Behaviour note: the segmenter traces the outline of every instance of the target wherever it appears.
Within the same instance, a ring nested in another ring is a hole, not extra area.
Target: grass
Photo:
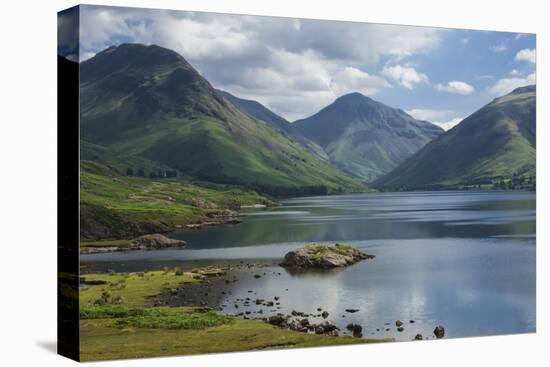
[[[114,319],[113,326],[120,328],[136,327],[140,328],[185,329],[199,329],[216,326],[232,322],[233,318],[228,316],[220,315],[211,311],[201,311],[188,307],[177,307],[133,308],[121,305],[107,305],[85,304],[80,309],[80,320],[99,319]]]
[[[113,240],[133,238],[140,234],[165,231],[188,224],[216,220],[209,217],[213,214],[225,213],[229,210],[238,210],[241,205],[263,204],[269,206],[275,205],[274,201],[255,192],[224,185],[200,185],[175,179],[160,179],[154,180],[146,178],[124,176],[96,162],[81,161],[81,180],[81,238],[89,240]],[[117,245],[113,243],[89,242],[85,243],[88,247]]]
[[[110,247],[127,248],[132,242],[132,240],[128,239],[124,239],[122,240],[107,240],[99,241],[89,240],[85,240],[81,241],[80,245],[81,249],[84,248],[95,248]]]
[[[152,298],[159,294],[162,290],[177,287],[183,284],[196,283],[201,279],[202,275],[184,272],[184,273],[176,269],[168,271],[155,271],[143,273],[129,273],[97,274],[87,275],[84,277],[86,281],[103,281],[107,284],[86,287],[80,289],[80,299],[81,307],[96,303],[103,304],[121,304],[131,307],[141,307],[150,305]]]
[[[310,251],[315,251],[314,258],[316,260],[320,260],[327,256],[331,254],[350,255],[350,253],[353,248],[352,246],[343,244],[338,244],[338,243],[332,246],[325,244],[309,244],[304,247]]]
[[[308,347],[379,342],[386,340],[374,339],[361,339],[349,337],[333,337],[302,333],[276,327],[257,320],[242,320],[219,314],[203,308],[183,307],[149,307],[152,299],[165,289],[172,288],[185,283],[196,283],[205,277],[220,274],[223,270],[212,267],[194,269],[190,272],[183,272],[178,268],[152,272],[134,273],[91,274],[84,277],[87,282],[106,282],[80,288],[80,343],[81,361],[88,361],[159,356],[182,355],[256,350],[274,348]]]
[[[108,319],[95,319],[93,320],[81,320],[81,360],[85,361],[162,356],[186,355],[258,350],[276,348],[312,347],[338,345],[369,343],[384,341],[379,339],[361,339],[344,336],[334,337],[302,333],[279,328],[260,321],[236,319],[232,322],[217,326],[198,329],[169,329],[129,327],[125,328],[113,327],[113,321]]]

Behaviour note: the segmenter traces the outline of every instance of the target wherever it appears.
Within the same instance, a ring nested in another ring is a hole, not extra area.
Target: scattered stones
[[[445,333],[445,330],[443,326],[442,325],[438,325],[434,330],[433,332],[436,337],[436,338],[440,339],[444,337]]]
[[[402,327],[398,327],[397,330],[399,332],[403,332],[404,330],[404,328]]]
[[[345,309],[346,312],[351,313],[355,313],[359,311],[359,309]]]
[[[395,323],[395,324],[397,327],[401,327],[403,324],[403,322],[399,320],[398,319]]]
[[[415,335],[414,340],[423,340],[423,336],[420,334],[416,334],[416,337]]]
[[[268,323],[272,325],[281,326],[285,326],[286,322],[286,317],[282,316],[284,315],[276,314],[278,315],[270,316],[268,319]]]
[[[258,279],[262,277],[260,276],[262,275],[256,274],[255,273],[254,278]]]
[[[352,332],[354,337],[362,337],[362,329],[363,329],[361,325],[352,323],[349,323],[346,327],[348,330]]]
[[[326,311],[323,311],[321,315],[325,320],[329,315],[330,314]]]

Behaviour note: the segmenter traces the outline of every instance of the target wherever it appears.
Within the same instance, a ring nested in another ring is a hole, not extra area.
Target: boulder
[[[438,325],[434,330],[433,332],[436,337],[436,338],[440,339],[444,337],[445,333],[445,330],[443,326],[442,325]]]
[[[333,245],[335,246],[311,244],[296,250],[288,252],[285,256],[281,265],[290,268],[332,268],[348,266],[365,259],[371,259],[375,257],[365,253],[348,245],[338,244]]]
[[[286,320],[288,320],[282,315],[273,315],[275,316],[270,316],[268,319],[268,323],[272,325],[279,326],[283,326],[286,324]]]
[[[184,241],[169,238],[161,234],[149,234],[138,237],[133,240],[129,246],[129,249],[138,250],[150,250],[166,248],[183,247],[188,244]]]
[[[416,340],[423,340],[423,336],[420,334],[416,334],[415,338],[413,339]]]

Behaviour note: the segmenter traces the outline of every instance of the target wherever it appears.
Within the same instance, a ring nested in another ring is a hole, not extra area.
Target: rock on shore
[[[148,234],[135,238],[132,242],[129,247],[130,249],[141,250],[147,250],[178,247],[183,247],[187,245],[185,241],[173,239],[167,237],[161,234]]]
[[[348,266],[365,259],[371,259],[375,256],[367,254],[351,246],[338,243],[332,246],[323,244],[311,244],[296,250],[288,252],[285,256],[281,265],[286,267],[297,268],[331,268]]]

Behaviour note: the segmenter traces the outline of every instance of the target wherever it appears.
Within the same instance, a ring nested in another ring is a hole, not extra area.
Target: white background
[[[56,324],[56,18],[56,11],[78,4],[74,1],[2,1],[0,77],[1,108],[0,113],[0,247],[0,364],[4,366],[66,366],[74,363],[55,354]],[[389,0],[367,1],[336,0],[329,2],[298,0],[145,0],[139,1],[96,1],[100,4],[315,18],[537,33],[537,92],[538,96],[537,117],[538,204],[537,213],[537,334],[525,335],[340,347],[152,359],[99,363],[93,366],[226,366],[293,366],[299,364],[321,366],[347,365],[454,366],[531,366],[548,365],[550,340],[549,325],[548,283],[550,262],[547,251],[549,231],[548,199],[550,192],[548,166],[549,146],[540,143],[550,139],[546,89],[548,85],[545,57],[548,53],[550,30],[545,2],[526,0],[512,2],[480,0]]]

